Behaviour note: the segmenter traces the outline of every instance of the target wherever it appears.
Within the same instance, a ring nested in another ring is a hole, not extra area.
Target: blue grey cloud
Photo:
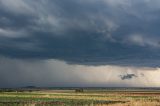
[[[12,58],[29,59],[54,59],[63,60],[71,64],[101,65],[127,65],[140,66],[155,67],[159,66],[160,60],[159,62],[160,56],[159,54],[160,50],[159,31],[160,23],[159,15],[160,9],[160,2],[157,0],[140,0],[142,1],[134,0],[66,0],[13,0],[0,0],[0,55],[5,56]]]

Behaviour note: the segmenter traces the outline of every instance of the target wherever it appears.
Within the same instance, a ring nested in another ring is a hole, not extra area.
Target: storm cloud
[[[33,85],[42,86],[134,86],[156,86],[160,85],[158,82],[159,81],[158,76],[160,64],[160,30],[159,32],[160,24],[160,0],[82,0],[0,0],[0,79],[1,87],[9,87]],[[141,77],[127,81],[121,81],[118,75],[126,74],[126,71]],[[144,73],[143,78],[140,73]],[[42,78],[45,74],[46,78]]]
[[[159,31],[160,24],[159,13],[160,9],[159,6],[160,2],[157,0],[140,0],[142,1],[134,0],[136,1],[128,0],[66,0],[38,0],[40,1],[32,0],[0,0],[0,55],[14,58],[47,59],[54,59],[63,60],[69,63],[74,64],[99,65],[123,65],[144,66],[148,66],[152,67],[159,66],[160,60],[159,62],[160,57],[159,54],[160,50]]]

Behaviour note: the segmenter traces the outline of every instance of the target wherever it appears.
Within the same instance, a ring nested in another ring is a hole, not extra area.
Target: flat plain
[[[42,89],[38,90],[33,90],[25,91],[27,90],[19,91],[12,91],[6,92],[1,91],[0,94],[0,106],[160,106],[160,91],[158,90],[154,90],[150,89],[146,90],[129,89],[117,90],[119,89],[114,90],[110,89],[77,89],[79,90],[71,89]]]

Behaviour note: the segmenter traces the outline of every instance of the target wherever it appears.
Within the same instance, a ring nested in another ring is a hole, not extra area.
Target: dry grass
[[[107,91],[103,92],[97,91],[99,92],[95,91],[89,92],[91,91],[86,91],[83,93],[76,93],[72,90],[43,90],[45,91],[31,92],[33,93],[29,92],[17,93],[16,92],[10,93],[0,93],[0,106],[12,106],[13,103],[19,105],[14,105],[16,106],[20,106],[25,104],[28,106],[32,106],[30,105],[37,106],[46,106],[44,105],[51,106],[57,105],[60,106],[160,106],[160,92],[158,91],[137,91],[113,91],[115,92]],[[11,105],[5,105],[5,103],[7,104],[7,103]]]

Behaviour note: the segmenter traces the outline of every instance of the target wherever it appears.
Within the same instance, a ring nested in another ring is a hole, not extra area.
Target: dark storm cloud
[[[160,50],[159,31],[160,23],[159,15],[160,9],[159,7],[160,3],[158,0],[140,0],[142,1],[134,0],[136,1],[128,0],[37,0],[0,0],[0,53],[2,56],[6,56],[14,58],[46,59],[56,59],[63,60],[71,64],[101,65],[122,65],[145,66],[152,67],[159,66],[160,60],[159,62],[160,56],[159,54]]]
[[[135,75],[136,74],[125,74],[127,75],[122,75],[118,76],[122,79],[120,80],[129,80],[139,76]]]

